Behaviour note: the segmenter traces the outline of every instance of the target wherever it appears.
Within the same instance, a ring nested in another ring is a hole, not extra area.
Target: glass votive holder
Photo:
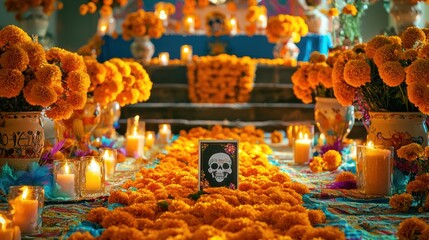
[[[105,190],[105,166],[103,161],[101,157],[95,156],[86,156],[79,158],[81,159],[80,176],[81,181],[80,182],[80,193],[81,197],[86,198],[91,198],[98,197],[103,195]]]
[[[79,196],[79,184],[80,174],[79,167],[80,161],[76,159],[64,159],[60,160],[53,160],[53,173],[56,185],[56,186],[60,192],[66,194],[69,198],[73,199],[77,199]]]
[[[23,235],[34,234],[41,233],[42,227],[42,216],[44,204],[44,188],[41,186],[11,186],[9,190],[8,199],[9,205],[11,206],[13,213],[13,224],[19,227]]]
[[[287,137],[289,142],[288,143],[289,146],[293,146],[293,145],[295,141],[299,136],[300,132],[303,136],[306,134],[307,134],[308,138],[312,140],[313,140],[315,131],[314,130],[314,125],[310,124],[292,124],[294,125],[289,125],[286,130]]]
[[[376,196],[390,196],[392,193],[394,152],[394,148],[387,146],[376,146],[358,145],[357,148],[356,171],[357,175],[357,185],[359,190],[367,195]]]
[[[145,146],[148,148],[146,149],[151,149],[153,145],[155,142],[155,132],[153,131],[146,131]]]
[[[127,125],[126,140],[125,147],[126,155],[129,157],[136,157],[134,158],[142,157],[144,156],[145,136],[145,122],[143,121],[139,121],[139,119],[137,115],[136,117],[127,119]]]
[[[163,145],[164,144],[168,144],[170,142],[171,136],[171,125],[169,124],[160,124],[159,127],[158,136],[158,140],[159,144]]]
[[[3,240],[14,240],[21,239],[21,232],[19,226],[15,226],[12,221],[13,219],[13,211],[0,211],[0,239]]]
[[[115,172],[117,160],[117,151],[116,149],[108,148],[101,148],[100,151],[100,155],[104,163],[105,169],[105,178],[107,179],[112,178]]]

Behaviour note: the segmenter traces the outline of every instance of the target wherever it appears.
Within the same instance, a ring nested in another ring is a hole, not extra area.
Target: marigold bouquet
[[[314,97],[334,97],[332,80],[331,76],[333,67],[333,64],[340,52],[338,51],[330,52],[328,58],[324,55],[317,52],[313,52],[310,57],[309,62],[304,62],[300,64],[298,69],[294,73],[291,78],[293,85],[293,91],[296,97],[306,104],[313,102]]]
[[[15,17],[18,21],[21,20],[22,14],[28,10],[33,7],[42,7],[45,14],[50,15],[57,9],[62,9],[64,4],[60,1],[56,0],[5,0],[4,5],[5,3],[6,10],[9,12],[16,12],[16,13]]]
[[[156,16],[153,12],[146,12],[141,9],[137,11],[132,13],[131,13],[126,16],[125,20],[122,24],[122,35],[125,40],[129,40],[134,37],[139,37],[148,36],[152,38],[160,38],[165,30],[161,19]]]
[[[292,38],[296,43],[300,41],[301,36],[305,36],[308,32],[308,27],[303,18],[298,16],[294,16],[283,14],[278,14],[280,15],[269,17],[266,32],[267,37],[269,42],[275,43],[282,39]]]
[[[98,8],[99,9],[100,15],[103,16],[108,16],[112,14],[112,8],[117,7],[123,7],[127,5],[128,1],[129,0],[105,0],[101,1],[97,0],[91,0],[86,3],[80,5],[79,12],[83,16],[89,13],[92,14],[96,12]]]
[[[56,120],[69,118],[75,109],[82,109],[86,102],[86,94],[90,83],[84,62],[82,57],[74,53],[58,48],[53,48],[45,52],[40,44],[33,42],[29,36],[21,29],[12,25],[10,25],[0,30],[0,86],[0,111],[9,112],[34,111],[42,111],[44,108],[48,117]]]
[[[342,105],[346,106],[355,103],[363,109],[367,111],[382,112],[421,112],[425,114],[429,114],[429,103],[427,100],[429,94],[426,77],[429,73],[429,45],[426,38],[426,34],[429,30],[413,27],[409,27],[400,37],[396,36],[389,37],[380,35],[373,38],[366,44],[356,46],[353,50],[343,51],[335,63],[332,75],[333,81],[334,95]]]

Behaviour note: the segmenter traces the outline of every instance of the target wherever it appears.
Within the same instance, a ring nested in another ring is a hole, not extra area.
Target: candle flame
[[[193,22],[193,18],[191,17],[187,17],[186,21],[189,23],[192,23]]]
[[[164,131],[168,131],[168,125],[167,124],[163,124],[162,129]]]
[[[22,194],[22,198],[23,200],[27,199],[28,192],[28,188],[29,187],[25,186],[20,189],[24,192]]]
[[[319,137],[320,139],[325,140],[326,139],[325,134],[321,133]]]
[[[266,17],[265,15],[261,14],[262,15],[258,15],[260,16],[258,17],[260,21],[265,21]]]
[[[0,222],[1,230],[4,231],[6,230],[6,220],[0,213]]]
[[[134,121],[133,134],[134,136],[138,135],[138,131],[139,119],[139,115],[137,115],[134,117]]]
[[[103,156],[101,157],[105,159],[110,157],[108,156],[110,155],[109,152],[109,150],[105,150]]]
[[[95,159],[92,159],[88,167],[90,171],[95,172],[99,171],[99,167],[100,168],[98,163],[97,163]]]
[[[189,52],[189,49],[186,45],[183,49],[184,52],[187,53]]]
[[[304,134],[304,139],[307,139],[305,140],[309,139],[309,137],[307,133]]]
[[[147,138],[149,139],[153,139],[154,138],[154,134],[151,132],[147,132]]]
[[[159,11],[159,13],[158,17],[162,20],[166,20],[167,19],[167,15],[166,11],[162,9],[162,10]]]
[[[374,147],[374,143],[372,141],[368,141],[367,146],[370,147]]]
[[[236,19],[235,18],[231,18],[230,21],[231,26],[232,25],[236,25]]]
[[[303,137],[303,136],[302,132],[299,132],[298,137],[298,139],[302,139]]]
[[[65,174],[69,174],[69,172],[70,172],[68,163],[66,163],[65,168]]]
[[[102,31],[103,33],[106,32],[107,28],[107,25],[104,24],[100,26],[101,33]]]

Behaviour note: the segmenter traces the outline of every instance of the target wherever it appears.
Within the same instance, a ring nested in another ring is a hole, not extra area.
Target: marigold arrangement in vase
[[[426,115],[429,111],[427,84],[428,67],[429,45],[426,38],[427,29],[421,29],[414,27],[409,27],[400,37],[396,36],[389,37],[380,35],[373,38],[366,44],[358,45],[352,50],[345,51],[340,55],[335,63],[333,73],[333,81],[334,93],[339,102],[346,107],[354,103],[362,113],[364,123],[368,128],[368,139],[376,145],[392,146],[396,149],[413,142],[417,143],[423,146],[427,146],[428,140],[427,127],[425,123]],[[395,165],[395,174],[403,173],[407,176],[410,171],[410,166],[406,161],[396,158]],[[397,187],[402,181],[397,176],[394,183]]]
[[[287,58],[297,59],[299,52],[299,48],[293,42],[300,42],[301,36],[305,36],[308,32],[308,27],[303,18],[296,16],[287,15],[283,14],[278,14],[280,15],[269,17],[267,27],[266,34],[268,41],[272,43],[276,43],[273,52],[273,57],[278,58],[289,59]]]
[[[74,53],[58,48],[53,48],[45,52],[41,45],[34,41],[19,27],[10,25],[0,30],[0,83],[1,87],[0,92],[0,130],[4,136],[0,148],[0,159],[28,158],[37,159],[41,155],[44,139],[43,128],[40,121],[42,110],[50,119],[57,120],[69,118],[74,110],[83,108],[86,102],[86,93],[90,83],[82,57]],[[14,119],[24,120],[19,123],[12,123]],[[17,161],[9,161],[10,165]],[[12,141],[17,138],[23,140]],[[31,119],[27,122],[23,119]]]
[[[161,19],[152,12],[146,12],[141,9],[137,11],[132,13],[131,13],[126,16],[125,20],[122,24],[122,36],[124,40],[129,40],[134,37],[134,41],[131,45],[131,50],[132,54],[135,59],[140,59],[145,63],[149,63],[154,53],[154,46],[150,39],[151,38],[160,38],[165,30]]]

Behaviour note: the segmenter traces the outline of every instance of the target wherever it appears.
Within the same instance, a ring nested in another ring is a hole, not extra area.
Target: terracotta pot
[[[30,163],[39,161],[42,153],[45,139],[42,121],[42,116],[41,112],[0,112],[0,165],[2,166],[6,164],[17,170],[26,170]]]

